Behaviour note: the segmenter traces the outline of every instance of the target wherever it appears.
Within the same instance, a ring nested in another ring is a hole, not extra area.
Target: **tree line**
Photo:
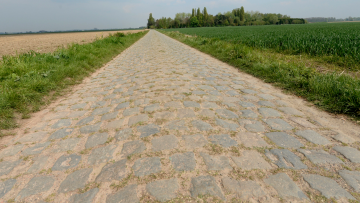
[[[174,19],[170,18],[163,17],[159,19],[155,20],[152,15],[152,13],[150,13],[147,25],[148,28],[155,28],[159,29],[174,28],[199,27],[229,26],[239,26],[262,25],[289,24],[303,24],[307,21],[303,19],[296,19],[286,15],[271,13],[261,13],[257,11],[245,11],[244,7],[234,9],[230,11],[214,15],[208,14],[206,7],[205,7],[201,12],[200,8],[196,9],[192,9],[192,13],[177,13]]]

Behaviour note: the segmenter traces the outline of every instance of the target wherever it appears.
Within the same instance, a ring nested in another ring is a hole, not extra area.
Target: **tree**
[[[209,15],[208,15],[206,7],[204,7],[203,14],[204,27],[205,26],[209,26],[208,21]]]
[[[197,13],[197,16],[196,16],[200,27],[201,26],[203,25],[203,14],[201,12],[200,8],[198,8],[197,11],[196,15]]]
[[[239,18],[240,16],[240,21],[244,21],[245,19],[245,13],[243,5],[240,10],[240,14]]]
[[[199,23],[199,22],[196,16],[195,16],[190,19],[190,23],[191,27],[198,27]]]
[[[193,7],[192,12],[192,16],[190,17],[195,17],[195,9]]]
[[[152,16],[152,13],[150,13],[147,26],[149,29],[151,26],[155,26],[155,20]]]

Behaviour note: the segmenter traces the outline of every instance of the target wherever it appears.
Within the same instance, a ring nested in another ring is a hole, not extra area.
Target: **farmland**
[[[219,27],[203,28],[175,29],[170,29],[167,31],[176,31],[188,35],[195,35],[213,39],[217,39],[229,42],[233,44],[243,44],[247,46],[263,49],[270,49],[287,54],[305,54],[316,57],[321,57],[323,61],[352,69],[357,69],[360,62],[360,23],[316,23],[318,24],[296,25],[268,26],[252,26],[230,27],[217,28]]]

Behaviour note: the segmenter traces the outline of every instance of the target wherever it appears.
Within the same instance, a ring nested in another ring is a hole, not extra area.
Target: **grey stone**
[[[83,101],[88,102],[92,101],[96,101],[97,99],[97,97],[86,97],[88,98],[84,98]]]
[[[219,186],[218,186],[214,177],[210,176],[200,176],[196,177],[193,177],[191,180],[191,185],[192,183],[190,190],[191,195],[193,198],[197,198],[200,195],[209,195],[218,197],[225,201],[226,200],[224,195],[222,191]]]
[[[237,103],[243,107],[248,108],[256,107],[253,103],[242,101],[241,101]]]
[[[166,124],[165,127],[166,128],[172,130],[189,130],[189,128],[185,125],[185,121],[183,120],[174,120],[176,121],[172,121]]]
[[[208,93],[215,96],[221,96],[221,93],[220,92],[216,90],[213,90]]]
[[[228,122],[224,120],[216,118],[215,121],[216,119],[216,124],[228,130],[233,131],[237,131],[237,128],[241,127],[240,126],[234,123]]]
[[[289,119],[296,123],[306,128],[318,128],[318,127],[307,120],[307,119],[299,117],[293,117]]]
[[[211,81],[216,80],[216,78],[212,77],[207,77],[204,79]]]
[[[217,89],[215,90],[222,91],[231,90],[231,88],[227,86],[213,86]]]
[[[139,198],[137,196],[137,185],[135,184],[131,185],[128,185],[118,192],[114,194],[109,195],[106,199],[106,203],[137,203],[139,202]]]
[[[201,89],[204,90],[214,90],[214,87],[207,85],[201,85],[197,87]]]
[[[85,143],[85,148],[90,148],[94,147],[98,145],[104,144],[107,140],[109,136],[108,135],[107,133],[97,133],[95,134],[90,136],[87,140],[86,145]]]
[[[194,120],[191,122],[194,127],[201,131],[208,131],[213,129],[211,125],[200,120]]]
[[[356,149],[351,147],[340,146],[336,146],[332,148],[334,149],[334,150],[340,153],[352,162],[355,163],[360,163],[360,151]]]
[[[69,169],[76,167],[79,163],[81,159],[81,156],[74,154],[70,154],[72,155],[64,155],[59,158],[55,163],[52,168],[52,171],[61,171]]]
[[[270,176],[270,177],[264,180],[265,183],[271,186],[277,191],[279,196],[283,198],[292,198],[303,199],[308,200],[308,198],[295,183],[291,180],[287,174],[283,173],[278,173],[278,174]]]
[[[104,106],[106,103],[106,101],[99,101],[95,103],[91,106],[91,108],[95,108]]]
[[[16,182],[16,179],[9,179],[3,182],[0,182],[0,198],[1,198],[8,192],[12,189]]]
[[[241,110],[240,112],[243,114],[241,115],[242,117],[251,118],[257,118],[258,116],[256,113],[251,110]]]
[[[48,191],[53,185],[55,180],[54,179],[54,178],[47,176],[41,176],[39,177],[35,177],[30,180],[22,190],[21,190],[16,198],[18,200],[23,199],[29,196],[37,194],[43,192]]]
[[[124,129],[119,131],[115,134],[115,137],[117,141],[121,141],[126,140],[129,136],[133,134],[133,130],[130,128],[126,128],[128,129]]]
[[[86,103],[79,103],[81,104],[76,104],[70,107],[72,108],[70,108],[71,110],[78,109],[82,109],[88,104]]]
[[[280,106],[289,106],[289,104],[288,103],[281,100],[276,100],[276,103]]]
[[[278,109],[284,112],[285,114],[299,116],[303,116],[305,115],[301,112],[293,108],[289,107],[279,107]]]
[[[194,111],[191,109],[179,109],[177,115],[178,118],[191,118],[196,117]]]
[[[230,108],[237,108],[237,105],[233,103],[229,102],[222,102],[223,104]]]
[[[134,107],[136,108],[131,108],[124,110],[123,115],[126,116],[130,116],[136,114],[140,112],[140,108],[138,107]]]
[[[343,134],[338,134],[331,137],[334,138],[334,139],[344,143],[349,144],[354,143],[356,140],[351,137],[348,136]]]
[[[172,178],[174,179],[162,180],[160,180],[151,182],[146,185],[146,189],[149,194],[155,197],[158,201],[163,202],[176,198],[177,194],[176,193],[179,188],[178,182],[176,178]]]
[[[150,125],[142,126],[137,127],[137,131],[141,133],[140,138],[146,137],[152,135],[157,134],[155,133],[159,133],[161,128],[158,126],[154,124],[148,124]]]
[[[157,119],[171,119],[175,118],[176,114],[175,116],[175,113],[166,111],[162,112],[158,112],[154,114],[154,118]]]
[[[18,160],[13,162],[7,161],[0,162],[0,176],[5,175],[7,175],[9,173],[17,166],[21,163],[21,160]]]
[[[111,112],[113,113],[109,113],[102,116],[101,119],[102,121],[106,120],[115,119],[117,117],[118,113],[119,112]]]
[[[145,144],[141,141],[140,140],[136,140],[134,141],[128,142],[124,144],[121,153],[124,154],[126,156],[134,154],[139,154],[145,150],[146,150]]]
[[[32,131],[40,131],[44,129],[48,124],[50,122],[41,122],[43,123],[39,123],[32,127],[31,130]]]
[[[158,157],[146,157],[148,158],[143,158],[136,160],[132,168],[134,171],[135,176],[141,177],[155,173],[157,173],[161,171],[161,165],[160,158]]]
[[[107,123],[106,127],[104,128],[109,129],[117,129],[122,127],[123,125],[124,127],[124,120],[126,119],[122,119],[118,120],[115,120]]]
[[[100,127],[102,123],[100,122],[94,125],[85,126],[80,128],[80,132],[84,134],[92,133],[95,132],[99,131]]]
[[[259,101],[258,104],[262,106],[272,107],[276,107],[275,106],[272,102],[266,101]]]
[[[149,118],[147,114],[139,114],[141,115],[134,116],[129,118],[128,125],[131,126],[141,122],[147,122]]]
[[[244,145],[246,147],[269,147],[269,146],[263,139],[259,134],[247,132],[241,132],[237,134],[238,141],[239,139],[240,141],[240,143]]]
[[[299,131],[295,132],[295,134],[302,137],[311,142],[315,144],[323,145],[327,145],[332,143],[328,141],[328,140],[317,133],[315,131],[311,130],[305,130],[303,131]]]
[[[160,107],[159,103],[155,103],[157,104],[153,104],[145,107],[144,110],[146,112],[152,112],[157,110],[161,108]]]
[[[231,164],[230,166],[229,159],[225,156],[211,156],[205,153],[200,153],[201,157],[202,156],[207,167],[207,170],[217,170],[232,169]]]
[[[188,152],[180,154],[182,153],[171,155],[170,157],[170,160],[175,171],[191,171],[195,169],[196,165],[195,157],[193,152]]]
[[[39,131],[41,132],[37,132],[28,134],[17,140],[17,142],[22,142],[20,143],[27,142],[37,142],[43,140],[44,138],[48,133],[43,131]]]
[[[56,153],[66,151],[73,150],[74,148],[78,143],[81,139],[79,138],[71,138],[69,139],[63,140],[57,143],[58,144],[54,147],[56,147],[53,151],[53,153]]]
[[[87,113],[89,111],[74,111],[70,113],[68,117],[71,118],[77,118],[81,117]]]
[[[314,150],[298,149],[298,151],[304,154],[309,160],[315,164],[339,164],[343,163],[340,159],[335,156],[331,155],[326,152],[322,150]]]
[[[215,113],[212,111],[208,109],[204,109],[200,111],[199,115],[204,117],[213,118],[215,117]]]
[[[235,119],[239,118],[239,116],[233,112],[226,109],[217,109],[216,112],[220,117],[227,119]]]
[[[341,170],[340,172],[339,170],[339,175],[345,180],[347,184],[351,186],[355,191],[359,193],[360,191],[360,186],[359,181],[360,183],[360,173],[359,171],[355,171]]]
[[[293,128],[293,127],[283,120],[281,119],[263,119],[263,121],[269,125],[272,129],[277,130],[292,130]]]
[[[197,95],[204,95],[207,93],[203,91],[197,91],[199,90],[195,91],[192,91],[192,94]]]
[[[27,171],[27,173],[38,173],[46,164],[49,157],[47,156],[39,156],[33,159],[34,163]]]
[[[129,102],[125,102],[123,103],[122,103],[118,105],[116,105],[118,106],[114,109],[117,110],[123,109],[128,107],[130,103]]]
[[[240,95],[237,91],[233,90],[229,90],[231,91],[227,91],[226,94],[230,96],[235,96]]]
[[[112,99],[116,97],[116,94],[111,94],[106,96],[105,95],[104,100]]]
[[[339,186],[334,180],[319,175],[311,174],[303,174],[304,180],[309,183],[310,187],[317,190],[324,196],[327,198],[333,198],[333,197],[337,199],[344,198],[355,200],[355,198],[349,193],[344,189]]]
[[[99,188],[94,188],[84,193],[80,194],[75,194],[70,197],[69,202],[70,203],[92,203],[94,198],[99,191]]]
[[[287,149],[271,149],[270,151],[266,150],[266,156],[274,162],[279,168],[294,169],[298,170],[301,169],[307,169],[307,166],[301,162],[301,159],[293,153]]]
[[[109,112],[111,108],[109,107],[105,107],[103,108],[99,108],[94,110],[91,115],[95,116],[96,115],[100,115],[105,114]]]
[[[242,89],[241,91],[248,94],[257,94],[258,92],[251,89]]]
[[[245,124],[245,129],[251,132],[264,132],[265,130],[265,129],[261,122],[257,121],[254,121],[250,124]]]
[[[194,149],[197,148],[202,147],[208,143],[208,142],[204,137],[203,135],[197,134],[195,135],[184,135],[183,138],[184,139],[186,148],[190,149]]]
[[[266,194],[262,189],[260,185],[259,185],[254,181],[238,181],[228,178],[230,177],[225,177],[223,178],[222,179],[222,183],[223,185],[225,190],[236,194],[237,197],[243,199],[247,200],[252,199],[258,199],[261,197],[266,196]]]
[[[62,119],[60,120],[51,126],[52,129],[54,129],[70,126],[71,124],[71,119]]]
[[[271,165],[263,159],[260,153],[256,151],[248,150],[242,152],[242,156],[240,157],[238,157],[232,156],[232,160],[234,161],[236,165],[244,170],[261,169],[272,169]]]
[[[3,157],[13,156],[17,154],[23,147],[25,145],[21,144],[16,145],[12,146],[11,146],[4,149],[0,154],[0,159],[5,158]]]
[[[78,170],[68,175],[64,181],[61,184],[58,190],[58,193],[64,193],[76,190],[77,189],[85,187],[86,184],[88,180],[89,176],[93,170],[92,168],[87,168],[79,170]]]
[[[216,104],[212,102],[204,102],[200,105],[204,108],[209,108],[216,109],[220,107]]]
[[[191,107],[200,108],[200,104],[196,102],[192,101],[184,101],[184,103],[183,103],[185,107]]]
[[[49,145],[50,145],[50,142],[46,142],[44,143],[40,143],[35,145],[35,146],[28,148],[27,148],[21,152],[25,156],[39,154]]]
[[[281,114],[277,111],[271,108],[260,108],[258,109],[260,114],[264,117],[266,118],[271,117],[281,117]]]
[[[80,126],[78,125],[84,125],[94,120],[94,116],[89,116],[91,117],[87,117],[79,121],[76,125]]]
[[[117,99],[113,99],[111,102],[111,104],[119,104],[125,102],[125,99],[124,98],[121,98]]]
[[[104,182],[110,182],[113,180],[121,180],[125,177],[127,173],[126,166],[127,159],[123,159],[119,161],[116,161],[118,162],[108,164],[103,167],[99,175],[96,177],[95,182],[99,182],[97,183]]]
[[[251,95],[245,95],[244,94],[243,99],[251,101],[255,101],[255,102],[259,101],[259,98],[255,96]]]
[[[280,147],[289,148],[299,148],[305,146],[295,138],[283,132],[272,132],[270,133],[266,133],[265,135],[272,141],[277,145]]]
[[[63,128],[65,129],[61,129],[53,133],[48,139],[48,140],[59,139],[63,138],[71,134],[74,130],[73,128]]]
[[[112,156],[116,148],[116,145],[110,145],[103,147],[92,150],[92,153],[89,155],[88,160],[88,164],[93,165],[106,162],[110,160],[114,156]]]
[[[178,147],[178,140],[176,136],[172,135],[167,135],[157,138],[155,138],[151,140],[152,145],[152,149],[153,151],[157,151],[168,150],[173,149]]]
[[[165,106],[167,108],[177,108],[175,109],[183,108],[182,104],[180,103],[182,102],[176,101],[173,101],[165,103],[164,107]]]
[[[273,100],[277,98],[273,96],[268,94],[258,94],[258,96],[260,96],[262,98],[266,100]]]
[[[124,89],[120,88],[118,88],[114,90],[113,93],[119,93],[124,92]]]
[[[213,135],[209,136],[209,138],[213,144],[217,144],[222,146],[223,147],[227,148],[232,146],[236,146],[237,144],[237,142],[231,138],[230,139],[230,135],[224,134],[220,135]]]

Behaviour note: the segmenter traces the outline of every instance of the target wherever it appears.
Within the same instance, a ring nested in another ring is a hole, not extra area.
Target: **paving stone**
[[[289,106],[289,104],[288,103],[281,100],[276,100],[277,105],[282,106]]]
[[[251,89],[243,89],[241,90],[243,93],[252,94],[257,94],[258,92]]]
[[[129,107],[130,102],[129,104],[129,102],[126,102],[122,103],[118,105],[116,105],[118,106],[114,109],[117,110],[123,109]]]
[[[58,129],[56,128],[66,127],[71,125],[71,119],[62,119],[60,120],[51,126],[52,129]]]
[[[262,124],[262,123],[258,121],[254,121],[250,124],[246,124],[244,125],[245,129],[251,132],[265,132],[265,128]]]
[[[152,149],[153,151],[157,151],[168,150],[173,149],[178,147],[178,140],[176,136],[172,135],[167,135],[157,138],[155,138],[151,140],[152,145]]]
[[[196,102],[192,101],[184,101],[183,103],[185,107],[189,107],[200,108],[200,104]]]
[[[224,134],[220,135],[213,135],[209,136],[209,138],[213,144],[217,144],[222,146],[223,147],[227,148],[232,146],[236,146],[238,143],[234,140],[231,138],[230,139],[230,135]]]
[[[272,149],[269,151],[270,150],[266,150],[266,156],[271,160],[280,168],[293,169],[297,170],[302,169],[307,169],[307,166],[301,162],[301,159],[293,153],[287,149]]]
[[[196,117],[195,114],[195,112],[191,109],[179,109],[177,112],[177,117],[180,118],[191,118]]]
[[[74,130],[73,128],[63,128],[65,129],[61,129],[53,133],[48,139],[48,140],[59,139],[63,138],[71,134]]]
[[[360,173],[359,171],[355,171],[341,170],[340,172],[339,170],[339,175],[345,180],[347,184],[351,186],[355,191],[359,193],[360,191],[360,186],[359,181],[360,183]]]
[[[266,133],[265,135],[273,142],[280,147],[289,148],[299,148],[305,146],[295,138],[283,132],[272,132],[270,133]]]
[[[102,182],[110,182],[114,180],[118,180],[119,181],[126,177],[127,173],[126,166],[127,159],[123,159],[116,162],[105,165],[102,169],[99,175],[96,177],[95,182],[101,183]]]
[[[154,118],[157,119],[171,119],[175,118],[176,114],[175,116],[175,113],[166,111],[162,112],[160,112],[154,113]]]
[[[266,193],[262,190],[261,186],[254,181],[237,181],[232,179],[228,177],[224,177],[223,179],[222,177],[222,183],[224,187],[225,190],[236,194],[237,197],[243,199],[247,200],[252,199],[258,199],[261,197],[266,196]]]
[[[160,158],[158,157],[146,157],[148,158],[143,158],[136,160],[132,168],[134,171],[135,176],[141,177],[155,173],[157,173],[161,171],[161,165]]]
[[[73,168],[77,166],[81,160],[81,156],[74,154],[70,154],[72,155],[64,155],[59,158],[55,163],[52,168],[52,171],[61,171]]]
[[[146,150],[145,144],[141,141],[140,140],[136,140],[134,141],[128,142],[124,144],[121,153],[125,156],[131,155],[134,154],[139,154]]]
[[[18,161],[9,162],[11,161],[6,161],[0,162],[0,176],[5,175],[7,175],[9,173],[17,166],[21,163],[21,160],[16,160]]]
[[[241,115],[242,117],[251,118],[257,118],[258,116],[256,113],[251,110],[241,110],[240,112],[243,114]]]
[[[204,102],[200,105],[204,108],[211,108],[216,109],[220,107],[215,103],[211,102],[210,102]]]
[[[8,180],[1,182],[0,183],[0,198],[1,198],[9,192],[13,187],[17,181],[15,180],[17,179],[8,179]]]
[[[155,103],[157,104],[153,104],[145,107],[144,110],[146,112],[152,112],[157,110],[161,108],[160,107],[159,103]]]
[[[88,164],[93,165],[106,162],[113,158],[113,156],[112,156],[116,148],[116,145],[108,145],[106,146],[92,150],[92,153],[89,155],[88,160]]]
[[[233,112],[226,109],[217,109],[216,112],[220,117],[227,119],[235,119],[239,118],[239,116]]]
[[[140,112],[140,108],[138,107],[134,107],[136,108],[131,108],[124,110],[123,115],[126,116],[130,116],[136,114]]]
[[[3,157],[13,156],[17,154],[23,147],[25,145],[21,144],[17,144],[19,145],[11,146],[10,146],[1,151],[0,155],[0,159],[5,158]]]
[[[246,147],[269,147],[269,145],[265,142],[261,136],[261,135],[255,133],[245,132],[240,132],[237,134],[237,138],[240,142],[242,144]]]
[[[114,112],[106,114],[101,117],[101,121],[115,119],[117,117],[118,113],[119,112]]]
[[[94,147],[98,145],[104,144],[107,140],[109,136],[108,133],[97,133],[93,135],[92,135],[88,138],[86,143],[85,146],[86,149]]]
[[[176,193],[179,188],[178,182],[179,181],[176,178],[165,180],[160,180],[151,182],[146,185],[146,189],[149,194],[155,197],[158,201],[163,202],[165,202],[174,198],[176,198],[177,194]]]
[[[266,100],[274,100],[277,98],[269,94],[259,94],[257,95]]]
[[[332,143],[325,138],[320,135],[316,132],[312,130],[305,130],[303,131],[299,131],[295,132],[295,134],[302,137],[311,142],[315,144],[323,145],[327,145]]]
[[[201,157],[202,156],[207,167],[207,170],[217,170],[232,169],[231,164],[230,166],[229,159],[225,156],[211,156],[205,153],[200,153]]]
[[[351,137],[348,136],[343,134],[338,134],[331,137],[334,138],[334,139],[344,143],[349,144],[354,143],[356,140]]]
[[[48,120],[52,120],[64,118],[70,113],[68,112],[56,112],[58,113],[53,113],[45,115],[43,118],[43,120],[48,121]]]
[[[77,118],[81,117],[87,113],[89,111],[75,111],[71,112],[68,116],[68,118]]]
[[[111,102],[111,104],[119,104],[125,102],[125,99],[124,98],[121,98],[117,99],[113,99]]]
[[[261,115],[266,118],[271,117],[281,117],[281,114],[277,111],[271,108],[259,108],[258,110]]]
[[[255,96],[251,95],[244,95],[243,98],[244,99],[246,100],[258,102],[259,100],[259,98]]]
[[[235,96],[240,95],[237,91],[233,90],[229,90],[231,91],[227,91],[226,94],[230,96]]]
[[[289,119],[296,123],[306,128],[318,128],[318,127],[310,122],[304,118],[298,117],[293,117]]]
[[[203,91],[195,90],[197,91],[192,91],[192,94],[195,95],[204,95],[207,93]]]
[[[80,128],[80,132],[84,134],[92,133],[95,132],[99,131],[102,123],[100,121],[99,123],[92,125],[85,126]]]
[[[303,116],[305,115],[301,112],[293,108],[289,107],[279,107],[278,109],[284,112],[285,114],[299,116]]]
[[[233,104],[235,103],[226,102],[222,102],[223,104],[230,108],[237,108],[237,105]]]
[[[355,200],[355,198],[349,193],[344,189],[339,186],[334,180],[319,175],[311,174],[303,174],[304,180],[309,183],[310,187],[311,187],[316,190],[318,190],[321,194],[327,198],[333,198],[333,197],[337,199],[344,198]]]
[[[263,159],[260,153],[256,151],[248,150],[247,151],[243,151],[241,157],[238,157],[232,156],[232,160],[234,161],[236,165],[244,170],[261,169],[266,169],[264,170],[272,169],[271,165]]]
[[[236,90],[243,89],[244,89],[244,86],[240,85],[230,85],[230,87],[234,88],[232,89],[238,89]]]
[[[181,153],[175,154],[171,156],[169,158],[175,171],[191,171],[195,169],[196,165],[195,157],[193,152],[187,152],[185,153]]]
[[[275,104],[271,103],[273,102],[265,101],[259,101],[258,104],[262,106],[273,107],[275,107]]]
[[[48,133],[44,131],[39,131],[41,132],[37,132],[28,134],[17,140],[17,142],[23,143],[24,142],[37,142],[43,140],[44,138]]]
[[[128,125],[131,126],[141,122],[147,122],[149,118],[147,114],[139,114],[141,115],[134,116],[129,118]]]
[[[213,86],[217,89],[215,90],[222,91],[231,90],[231,88],[226,86]]]
[[[78,144],[81,139],[79,138],[69,138],[71,139],[66,139],[59,142],[54,146],[56,148],[53,151],[53,153],[63,152],[66,151],[73,150],[77,144]]]
[[[263,121],[269,125],[272,129],[277,130],[292,130],[293,128],[293,127],[283,120],[281,119],[263,119]]]
[[[209,91],[209,95],[210,94],[214,96],[221,96],[222,95],[219,91],[215,90],[211,90],[213,91]]]
[[[147,137],[151,135],[153,135],[157,133],[159,133],[161,128],[158,126],[154,124],[148,124],[150,125],[143,126],[139,126],[137,127],[137,131],[141,133],[140,138]]]
[[[200,134],[195,134],[197,135],[184,135],[182,138],[184,139],[186,148],[190,149],[194,149],[197,148],[202,147],[207,144],[208,144],[208,142],[204,137],[204,136]]]
[[[94,110],[91,115],[92,115],[92,116],[105,114],[109,112],[111,108],[109,107],[105,107],[103,108],[99,108]]]
[[[345,146],[337,146],[333,147],[334,150],[340,153],[352,162],[355,163],[360,163],[360,151],[354,148]]]
[[[265,183],[271,186],[277,191],[279,196],[283,198],[293,198],[309,200],[308,198],[295,183],[291,180],[287,174],[283,173],[278,173],[278,174],[270,176],[270,177],[264,180]]]
[[[237,103],[243,107],[248,108],[256,107],[253,103],[242,101],[241,101]]]
[[[201,89],[204,90],[214,90],[214,87],[207,85],[201,85],[197,87]]]
[[[215,113],[213,111],[206,109],[204,109],[200,111],[199,115],[204,117],[213,118],[215,117]]]
[[[124,92],[124,89],[122,88],[118,88],[114,90],[113,93],[119,93]]]
[[[81,104],[76,104],[70,107],[72,108],[69,109],[73,110],[78,109],[82,109],[88,104],[86,103],[79,103]]]
[[[314,150],[298,149],[298,151],[305,155],[312,163],[317,164],[339,164],[343,163],[340,159],[335,156],[331,155],[326,152],[322,150]]]
[[[77,123],[76,125],[79,125],[77,126],[82,125],[83,125],[87,124],[92,121],[94,120],[94,116],[91,116],[84,118]]]
[[[34,163],[33,164],[27,171],[27,173],[37,173],[41,171],[41,170],[46,164],[49,157],[50,156],[39,156],[33,159]]]
[[[133,134],[133,130],[131,128],[128,128],[121,130],[116,133],[115,136],[115,137],[117,141],[121,141],[126,140],[129,136]]]
[[[88,98],[84,98],[83,101],[86,102],[96,101],[97,99],[97,97],[86,97]]]
[[[32,127],[31,130],[32,131],[40,131],[44,129],[48,124],[50,122],[41,122],[43,123],[39,123]]]
[[[50,145],[50,142],[46,142],[44,143],[40,143],[33,146],[34,147],[26,148],[26,149],[22,151],[22,155],[26,156],[31,155],[40,154],[46,147]]]
[[[211,125],[207,123],[200,120],[195,120],[191,122],[194,127],[201,131],[208,131],[213,129]]]
[[[54,178],[47,176],[38,176],[40,177],[35,177],[30,180],[22,190],[21,190],[16,198],[17,202],[18,201],[32,195],[38,194],[39,193],[48,191],[53,185],[55,180],[54,179]]]
[[[92,168],[84,168],[86,169],[81,169],[74,172],[68,175],[64,181],[61,184],[58,190],[58,193],[64,193],[76,190],[77,189],[85,187],[86,184],[88,180],[89,176],[93,170]]]
[[[70,197],[69,202],[70,203],[92,203],[94,198],[99,191],[99,188],[94,188],[84,193],[79,194],[75,194]]]
[[[114,194],[108,195],[108,197],[106,199],[106,203],[137,203],[139,202],[139,198],[137,196],[137,185],[135,184],[131,185],[129,185],[125,187],[118,192]]]
[[[106,125],[105,129],[117,129],[122,127],[123,125],[124,127],[124,120],[126,119],[121,119],[119,120],[115,120],[110,122]]]
[[[216,124],[228,130],[233,131],[237,131],[237,128],[241,127],[240,126],[236,124],[231,122],[227,122],[227,121],[221,119],[215,118],[216,122]]]
[[[197,177],[193,177],[191,180],[191,185],[192,183],[190,190],[191,195],[193,198],[197,198],[200,195],[209,195],[213,196],[218,197],[225,201],[226,200],[224,195],[222,191],[219,186],[218,186],[214,177],[210,176],[199,176]]]

